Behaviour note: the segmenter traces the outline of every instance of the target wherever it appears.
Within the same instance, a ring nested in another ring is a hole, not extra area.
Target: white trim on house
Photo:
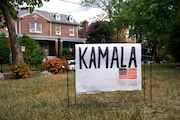
[[[29,12],[19,16],[19,18],[23,18],[28,15],[35,14],[37,14],[42,17],[49,21],[50,21],[50,19],[44,16],[37,11],[33,11],[32,13]]]
[[[45,36],[35,35],[31,35],[25,34],[28,36],[33,38],[33,39],[41,41],[41,40],[44,41],[54,41],[58,40],[59,37],[57,36]],[[60,37],[61,38],[61,42],[65,41],[70,42],[75,42],[86,43],[87,39],[85,38],[74,38]],[[22,34],[18,36],[24,36]]]
[[[19,21],[19,33],[17,34],[21,34],[21,21]]]
[[[48,35],[52,36],[52,22],[51,21],[49,22],[50,26],[50,31],[49,29],[50,34]]]

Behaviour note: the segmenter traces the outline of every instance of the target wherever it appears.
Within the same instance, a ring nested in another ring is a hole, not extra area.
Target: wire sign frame
[[[137,78],[137,75],[135,75],[140,68],[141,73],[140,76],[142,79],[140,88],[143,87],[139,91],[139,87],[135,89],[126,90],[126,87],[124,91],[122,89],[115,91],[100,91],[96,92],[92,91],[84,94],[79,94],[77,91],[77,84],[75,79],[77,79],[77,67],[76,65],[76,70],[72,73],[74,74],[72,79],[74,80],[74,84],[73,88],[70,86],[68,70],[67,73],[67,106],[69,109],[70,105],[89,105],[91,106],[96,105],[94,106],[102,105],[107,107],[112,106],[121,106],[122,103],[131,102],[138,102],[143,101],[145,102],[150,101],[150,105],[152,106],[152,67],[151,63],[147,63],[149,64],[144,64],[138,69],[130,69],[130,72],[126,69],[119,69],[119,77],[123,78],[127,78],[128,77],[123,75],[128,72],[131,76],[127,79],[132,78],[132,79]],[[135,60],[137,57],[137,51],[136,47],[140,46],[136,44],[134,48],[132,47],[129,51],[130,59],[132,59],[131,63],[138,64],[139,66],[139,63]],[[101,51],[105,50],[103,56],[111,54],[112,59],[110,60],[119,61],[117,54],[119,51],[114,48],[115,44],[112,48],[108,48],[108,49],[115,50],[115,53],[113,50],[112,54],[108,52],[106,55],[107,46],[103,43],[106,47]],[[78,54],[82,55],[77,57],[84,57],[86,53],[88,48],[84,46],[84,51]],[[90,58],[96,60],[95,51],[91,49]],[[141,53],[139,58],[143,57],[143,59],[152,56],[141,56]],[[72,95],[72,91],[74,92],[74,96],[70,95],[70,92]],[[84,63],[84,60],[88,60],[86,58],[82,58]],[[95,67],[95,62],[93,63],[93,62],[90,64],[94,64]],[[137,50],[141,50],[141,46],[140,48]],[[122,56],[126,58],[128,57],[126,56]],[[140,60],[140,65],[141,63],[141,58]],[[97,49],[100,45],[96,45],[98,46]],[[92,47],[91,45],[91,48],[96,49]],[[127,48],[130,48],[128,45]],[[122,47],[117,47],[121,48],[122,51]],[[123,54],[122,52],[121,50],[121,54]],[[78,65],[81,67],[83,66]],[[119,63],[115,64],[118,65],[118,64]],[[76,61],[77,63],[77,58]]]

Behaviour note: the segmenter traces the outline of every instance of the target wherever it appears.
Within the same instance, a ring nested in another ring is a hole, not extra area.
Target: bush
[[[68,48],[64,48],[63,47],[62,52],[61,58],[66,58],[69,50]]]
[[[44,57],[45,59],[45,51],[39,47],[38,46],[35,50],[34,48],[33,54],[32,52],[31,64],[36,65],[44,63],[43,62]]]
[[[9,71],[11,71],[13,75],[13,78],[17,79],[22,78],[26,78],[31,77],[31,73],[32,74],[28,64],[24,63],[20,63],[20,64],[11,65],[9,69]]]
[[[50,72],[54,74],[58,73],[63,71],[62,66],[66,66],[67,64],[67,60],[65,59],[53,58],[49,60],[46,60],[45,65],[45,69]]]
[[[174,62],[174,59],[172,55],[168,54],[166,54],[164,58],[166,61],[170,62]]]
[[[1,35],[0,33],[0,64],[5,64],[9,63],[9,54],[10,52],[8,46],[8,41],[6,36],[3,32]]]
[[[44,69],[45,64],[43,62],[42,64],[32,65],[30,65],[31,72],[32,71],[39,71],[40,72],[44,70],[45,68]]]
[[[23,36],[19,38],[19,39],[21,46],[25,46],[25,52],[23,52],[24,57],[24,61],[29,64],[33,65],[42,64],[43,60],[45,57],[45,52],[35,40],[25,35],[23,35]]]
[[[10,65],[8,64],[1,64],[0,67],[0,72],[4,73],[7,72]]]
[[[39,47],[35,49],[32,54],[31,63],[30,62],[31,66],[30,65],[31,69],[31,70],[36,71],[42,71],[44,67],[44,61],[43,61],[45,57],[45,51]]]

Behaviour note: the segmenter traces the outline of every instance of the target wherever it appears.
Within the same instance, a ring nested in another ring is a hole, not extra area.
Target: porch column
[[[62,42],[61,38],[57,38],[59,39],[55,40],[55,47],[56,55],[59,59],[61,56],[63,45],[63,40]]]
[[[58,56],[58,40],[55,40],[55,55]]]
[[[62,55],[63,43],[62,39],[60,42],[60,55]]]
[[[61,38],[58,38],[58,58],[62,57],[61,56]]]

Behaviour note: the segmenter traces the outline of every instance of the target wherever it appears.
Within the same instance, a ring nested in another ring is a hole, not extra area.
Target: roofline
[[[50,21],[50,22],[54,23],[58,23],[70,25],[78,26],[80,24],[76,23],[68,23],[62,22]]]
[[[61,22],[55,21],[53,21],[43,15],[39,12],[35,10],[31,13],[29,12],[18,16],[19,18],[23,18],[28,15],[35,13],[36,13],[50,22],[55,23],[68,24],[78,26],[80,24],[78,23],[67,23],[63,22],[59,21]],[[54,14],[56,14],[55,12]]]
[[[51,20],[49,19],[37,11],[33,11],[32,13],[29,12],[19,16],[19,18],[23,18],[28,15],[35,13],[48,20],[49,21]]]

